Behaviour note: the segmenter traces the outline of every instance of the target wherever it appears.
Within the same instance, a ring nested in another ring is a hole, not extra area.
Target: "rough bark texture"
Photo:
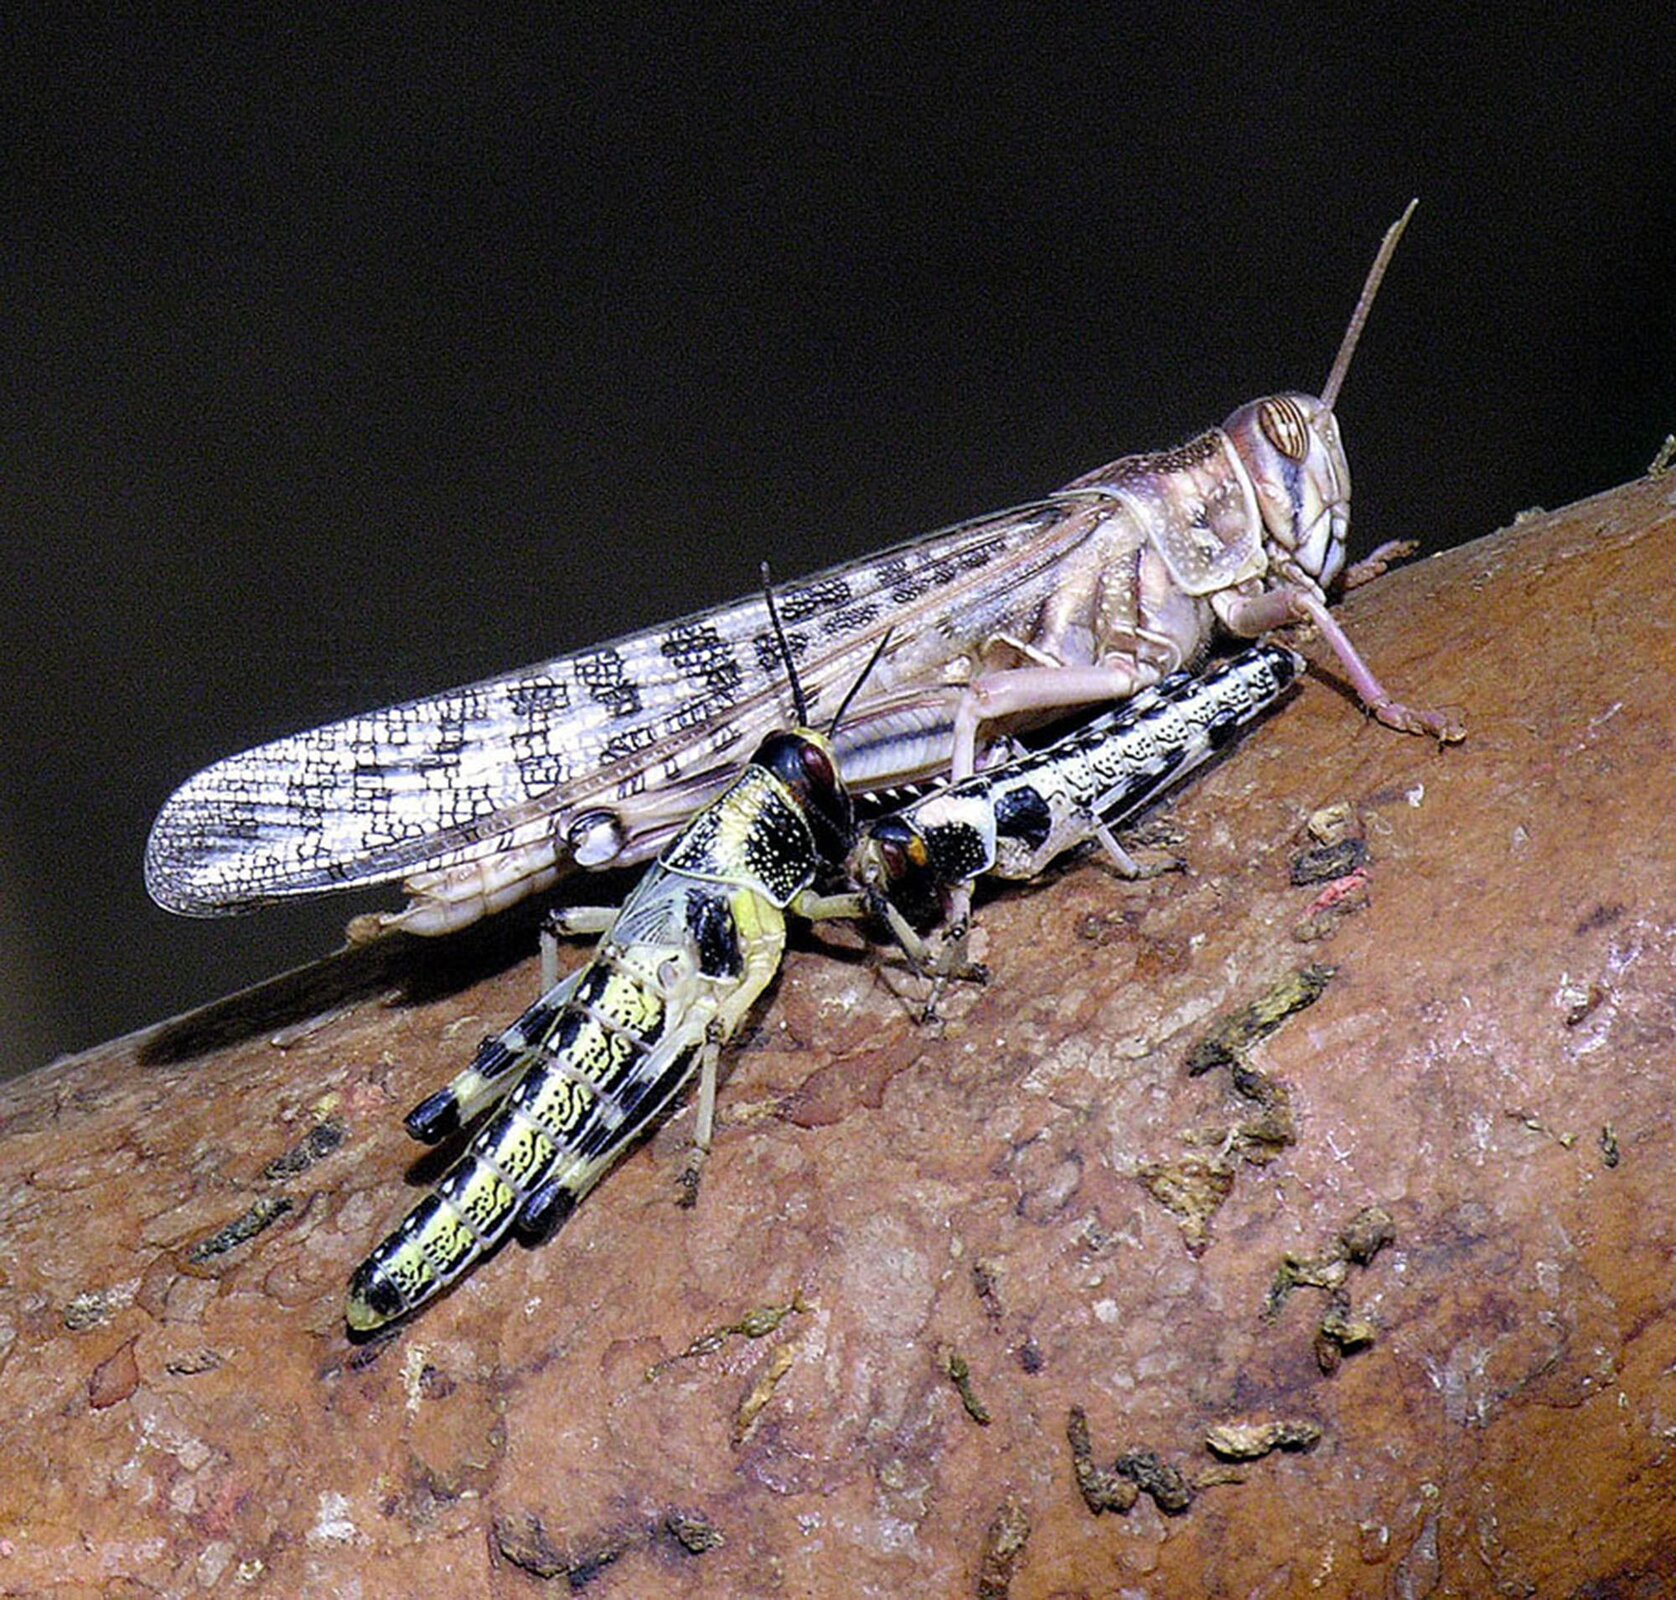
[[[1676,752],[1676,486],[1645,481],[1397,572],[1344,604],[1345,625],[1398,694],[1465,708],[1469,742],[1447,750],[1370,725],[1324,674],[1172,808],[1190,870],[1130,885],[1088,862],[980,905],[994,982],[951,995],[940,1030],[915,1024],[903,975],[868,963],[843,934],[802,941],[724,1084],[720,1130],[696,1210],[674,1206],[687,1111],[626,1160],[547,1248],[509,1248],[393,1340],[355,1347],[340,1322],[347,1273],[417,1190],[399,1116],[530,998],[534,963],[506,964],[527,929],[343,960],[0,1087],[1,1593],[100,1594],[767,1596],[1630,1595],[1676,1592],[1676,1128],[1668,1111],[1676,1051],[1676,845],[1667,786]],[[1196,1077],[1186,1065],[1213,1025],[1309,964],[1337,969],[1318,999]],[[1293,886],[1310,815],[1345,801],[1368,850],[1362,876]],[[282,1048],[270,1036],[333,1002],[356,1003]]]

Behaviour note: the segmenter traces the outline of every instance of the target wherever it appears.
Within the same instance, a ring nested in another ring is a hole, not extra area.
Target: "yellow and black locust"
[[[843,864],[855,836],[854,810],[828,736],[804,726],[769,734],[724,793],[690,819],[618,910],[570,908],[561,914],[564,932],[603,932],[593,956],[579,971],[554,985],[510,1027],[484,1043],[470,1067],[408,1114],[407,1130],[424,1143],[439,1143],[494,1106],[464,1153],[352,1275],[345,1317],[360,1334],[415,1311],[456,1282],[514,1229],[533,1242],[548,1236],[634,1140],[699,1075],[700,1091],[689,1192],[712,1131],[719,1054],[778,971],[785,946],[787,913],[811,919],[859,914],[856,894],[820,892]],[[801,722],[808,712],[794,673],[792,686]]]
[[[1099,842],[1118,871],[1133,877],[1139,870],[1112,832],[1229,745],[1243,729],[1282,700],[1306,666],[1299,654],[1266,642],[1215,663],[1199,674],[1178,672],[1057,740],[960,781],[937,788],[862,830],[848,864],[849,874],[916,964],[938,979],[964,972],[971,888],[980,876],[1022,881],[1037,876],[1062,854],[1091,840]],[[945,943],[933,954],[918,931],[941,925]]]

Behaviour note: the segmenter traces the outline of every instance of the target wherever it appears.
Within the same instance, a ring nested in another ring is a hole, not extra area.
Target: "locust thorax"
[[[1272,576],[1325,592],[1343,567],[1349,519],[1350,475],[1335,416],[1328,405],[1314,396],[1295,392],[1271,396],[1243,405],[1222,424],[1253,484],[1264,527],[1264,543]]]

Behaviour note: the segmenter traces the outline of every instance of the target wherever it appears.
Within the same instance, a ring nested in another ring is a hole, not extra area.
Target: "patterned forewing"
[[[628,803],[639,793],[687,782],[695,808],[711,796],[762,734],[785,722],[785,678],[761,598],[755,596],[518,671],[279,739],[210,766],[183,785],[158,814],[146,852],[147,885],[156,901],[177,913],[216,914],[284,896],[382,880],[490,856],[514,838],[541,837],[554,815],[590,796]],[[1110,501],[1065,497],[989,515],[828,570],[780,591],[778,602],[792,651],[818,716],[829,714],[887,628],[893,639],[849,721],[864,726],[868,704],[936,678],[941,665],[1034,614],[1054,587],[1055,567],[1113,511]]]

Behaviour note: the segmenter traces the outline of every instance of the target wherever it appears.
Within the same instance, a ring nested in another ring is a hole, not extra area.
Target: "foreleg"
[[[1237,596],[1222,611],[1222,618],[1231,631],[1250,638],[1299,620],[1314,623],[1333,651],[1366,707],[1381,723],[1401,731],[1433,736],[1441,742],[1457,742],[1466,736],[1464,726],[1457,714],[1446,711],[1417,711],[1395,700],[1384,688],[1321,599],[1298,589],[1275,589],[1256,596]]]

